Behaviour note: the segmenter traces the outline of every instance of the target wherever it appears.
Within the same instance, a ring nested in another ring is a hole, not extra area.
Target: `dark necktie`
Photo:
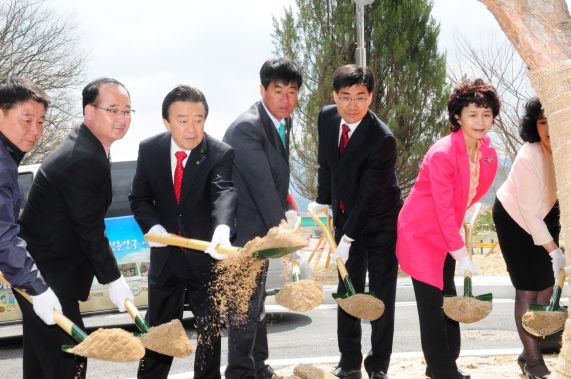
[[[347,124],[342,124],[342,133],[339,144],[339,155],[341,156],[345,150],[349,141],[349,134],[351,130]]]
[[[348,125],[346,124],[342,124],[342,133],[339,144],[339,156],[341,157],[346,148],[349,141],[349,135],[350,129]],[[345,208],[344,202],[341,198],[339,201],[339,209],[343,214],[345,210]]]
[[[175,169],[174,178],[174,190],[177,203],[180,203],[180,195],[182,183],[183,172],[184,168],[183,167],[183,161],[187,156],[186,152],[182,151],[179,151],[174,154],[177,160]]]

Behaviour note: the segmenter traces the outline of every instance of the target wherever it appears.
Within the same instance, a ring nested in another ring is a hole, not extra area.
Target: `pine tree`
[[[439,26],[431,17],[432,2],[424,0],[378,0],[365,8],[365,36],[367,55],[367,64],[373,71],[375,78],[375,90],[371,109],[390,126],[397,140],[399,153],[397,165],[397,174],[405,196],[414,182],[422,159],[429,146],[447,130],[446,111],[446,102],[449,92],[446,82],[446,68],[445,57],[438,52],[437,45]],[[277,55],[290,57],[304,69],[304,86],[300,93],[299,109],[296,114],[295,135],[293,139],[292,175],[296,189],[305,197],[314,199],[316,194],[317,168],[316,156],[317,146],[317,131],[316,118],[321,107],[332,102],[332,90],[331,77],[337,67],[353,62],[356,43],[354,2],[347,0],[296,0],[296,9],[288,8],[280,20],[274,19],[274,43]]]

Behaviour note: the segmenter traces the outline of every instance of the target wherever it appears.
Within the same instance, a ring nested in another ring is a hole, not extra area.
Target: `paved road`
[[[313,357],[328,361],[335,361],[338,353],[335,333],[336,327],[336,307],[327,295],[327,303],[305,314],[301,314],[290,312],[276,305],[269,305],[268,309],[271,313],[269,328],[269,341],[272,360],[296,359]],[[496,349],[518,349],[519,345],[513,320],[513,300],[508,297],[499,299],[496,293],[502,294],[505,289],[499,288],[497,282],[494,293],[496,298],[492,313],[484,320],[475,324],[463,325],[462,330],[463,339],[462,346],[463,350]],[[415,303],[408,299],[410,290],[405,280],[400,283],[396,313],[396,326],[394,342],[394,353],[421,351],[420,345],[416,307]],[[22,340],[16,327],[10,327],[15,337],[0,338],[0,363],[5,378],[21,377],[21,358]],[[133,378],[136,373],[137,363],[113,363],[91,360],[88,366],[88,378]],[[191,378],[188,373],[192,370],[194,356],[184,359],[175,359],[171,372],[174,379]],[[126,315],[115,314],[87,319],[87,325],[118,324],[130,325]],[[369,322],[363,322],[363,352],[367,352],[370,345],[368,338],[370,331]],[[191,341],[195,344],[196,336],[192,326],[192,319],[188,318],[185,322]],[[226,364],[226,337],[223,341],[223,364]],[[483,286],[476,285],[474,290],[476,294],[484,293]],[[7,327],[1,327],[0,334],[6,335]],[[330,286],[325,292],[334,290]]]

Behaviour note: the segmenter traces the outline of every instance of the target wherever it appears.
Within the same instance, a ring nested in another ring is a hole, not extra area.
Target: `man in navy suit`
[[[369,110],[373,97],[374,81],[371,69],[352,64],[339,67],[333,75],[333,97],[336,104],[323,107],[318,117],[318,191],[317,200],[309,206],[315,213],[332,207],[336,237],[338,247],[333,257],[341,257],[346,263],[347,269],[357,292],[364,292],[367,270],[369,274],[369,288],[386,304],[382,318],[372,321],[371,350],[365,359],[365,367],[370,379],[386,379],[391,354],[394,325],[394,308],[398,265],[395,254],[396,232],[396,223],[402,200],[395,170],[397,154],[396,141],[388,126]],[[361,321],[339,308],[337,334],[341,356],[338,366],[333,374],[342,379],[360,379],[362,357],[361,348]],[[341,280],[338,289],[339,294],[346,291]]]
[[[288,211],[289,167],[289,144],[291,128],[291,120],[290,116],[297,104],[299,89],[302,83],[301,69],[288,58],[266,60],[260,71],[260,92],[262,99],[254,104],[231,124],[222,139],[235,150],[233,179],[238,195],[236,246],[241,246],[255,237],[265,235],[269,229],[278,225]],[[267,260],[258,278],[257,286],[250,300],[248,319],[244,324],[236,325],[230,319],[228,365],[224,376],[229,379],[249,378],[258,379],[271,378],[274,370],[264,362],[269,357],[264,305],[265,295],[265,284],[268,264]]]

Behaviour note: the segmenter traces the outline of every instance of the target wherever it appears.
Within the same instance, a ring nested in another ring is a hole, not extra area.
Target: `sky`
[[[112,145],[113,160],[135,159],[139,142],[145,138],[165,131],[161,117],[161,106],[164,96],[179,83],[191,85],[203,90],[209,105],[209,114],[206,123],[206,132],[218,138],[222,137],[228,125],[241,113],[260,98],[259,87],[259,70],[264,61],[274,56],[272,17],[282,18],[285,7],[294,6],[296,0],[162,0],[109,0],[87,1],[65,0],[45,0],[43,4],[57,14],[70,19],[78,31],[79,47],[86,51],[88,58],[85,73],[85,82],[104,76],[116,78],[130,90],[132,106],[136,111],[126,137]],[[435,0],[432,15],[441,27],[439,49],[453,59],[455,53],[454,36],[461,35],[474,46],[486,46],[492,42],[500,43],[506,39],[492,15],[483,4],[476,0]],[[81,99],[78,91],[77,103],[79,110]],[[571,0],[566,0],[569,7]]]

